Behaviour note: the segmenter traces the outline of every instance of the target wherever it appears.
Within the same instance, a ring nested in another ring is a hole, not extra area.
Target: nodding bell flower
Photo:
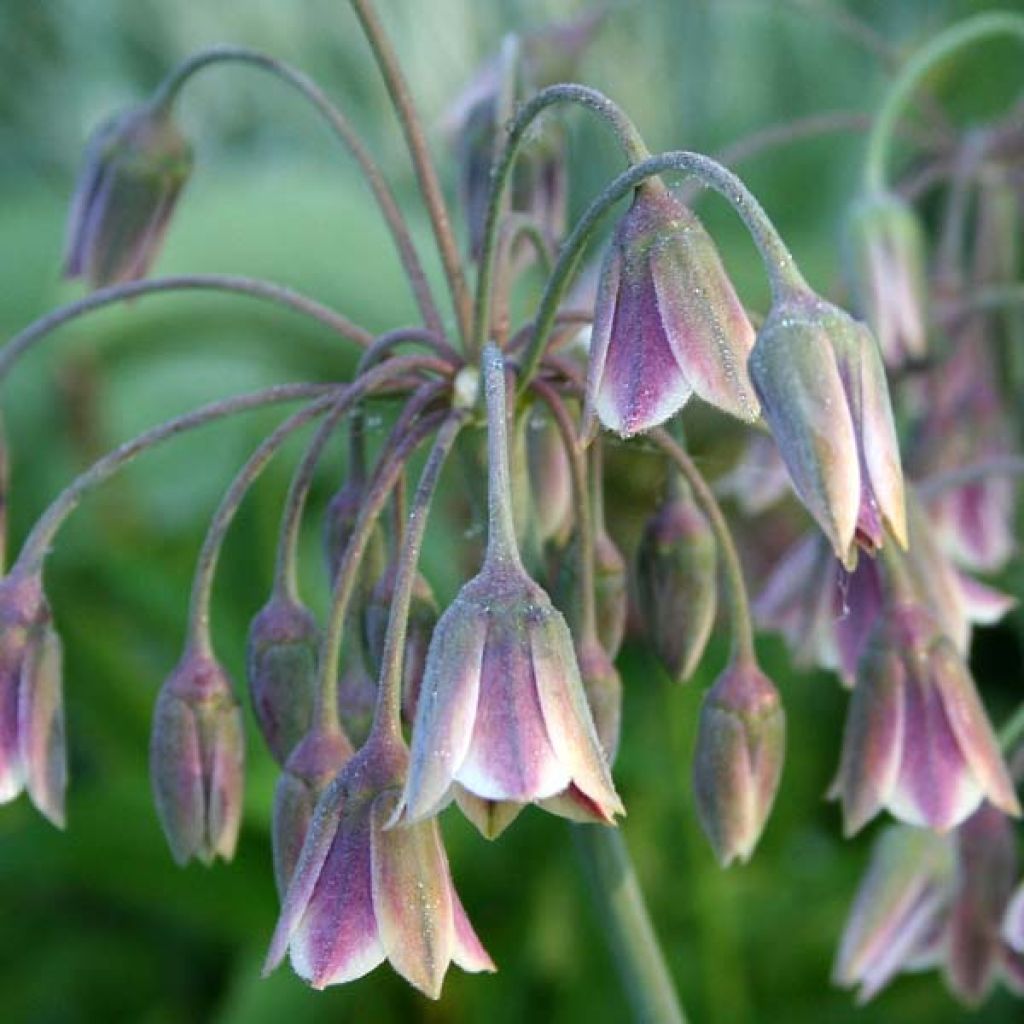
[[[218,856],[231,861],[235,850],[242,812],[244,743],[241,712],[227,674],[203,644],[190,645],[160,691],[155,708],[150,747],[150,770],[157,812],[175,861],[182,866],[194,857],[208,865]]]
[[[776,303],[761,329],[749,361],[749,371],[768,422],[797,493],[828,538],[839,559],[850,569],[856,563],[856,544],[872,551],[882,546],[887,527],[902,546],[906,547],[906,523],[901,463],[884,369],[876,344],[868,329],[832,304],[807,292],[792,294]]]
[[[261,731],[274,758],[283,765],[296,745],[307,733],[311,725],[315,695],[315,682],[320,630],[312,613],[289,595],[275,593],[251,622],[247,642],[247,675],[252,705]]]
[[[733,860],[748,861],[762,833],[776,795],[784,759],[785,737],[785,716],[777,689],[753,662],[738,660],[728,667],[705,695],[701,708],[693,772],[697,810],[703,830],[722,866],[728,866]]]
[[[289,952],[293,970],[316,989],[347,982],[367,974],[386,959],[411,984],[433,999],[438,998],[451,961],[470,972],[492,971],[496,968],[471,927],[455,889],[436,820],[395,828],[386,827],[395,812],[408,757],[403,745],[371,740],[345,766],[319,799],[285,898],[263,972],[267,975]]]
[[[924,233],[916,214],[907,202],[889,190],[866,194],[854,205],[846,226],[850,273],[859,309],[877,337],[885,363],[894,367],[922,359],[927,351],[925,248]]]
[[[336,723],[318,723],[295,746],[276,785],[274,796],[271,835],[275,879],[280,898],[284,898],[294,871],[318,801],[323,793],[353,754],[351,743]]]
[[[747,422],[756,421],[760,408],[747,374],[747,360],[754,342],[754,331],[726,273],[714,243],[696,216],[659,182],[650,181],[637,188],[633,203],[618,225],[603,266],[594,317],[584,416],[585,431],[590,433],[595,415],[605,427],[627,437],[650,429],[677,413],[694,393],[711,404]]]
[[[408,616],[403,660],[402,713],[407,721],[412,721],[420,692],[429,644],[438,616],[438,606],[429,582],[420,574],[416,573]],[[365,609],[363,621],[366,647],[371,674],[379,677],[384,649],[388,620],[393,599],[398,563],[393,561],[370,593]]]
[[[985,798],[1010,815],[1021,813],[1016,795],[998,745],[967,666],[951,640],[943,634],[935,616],[921,604],[898,599],[889,604],[876,623],[861,658],[845,728],[840,767],[831,793],[842,801],[846,834],[855,833],[884,808],[906,823],[946,831],[966,819]]]
[[[673,477],[670,483],[670,494],[646,525],[638,548],[636,578],[637,605],[655,653],[673,680],[684,681],[691,677],[704,651],[714,622],[717,600],[717,550],[713,531],[685,482]]]
[[[411,746],[411,767],[400,807],[403,820],[417,822],[435,814],[461,791],[484,802],[485,835],[507,823],[520,805],[565,796],[565,802],[550,807],[558,813],[579,815],[610,824],[621,809],[587,704],[569,630],[545,592],[525,572],[516,545],[509,484],[504,370],[500,352],[490,344],[485,351],[489,454],[489,531],[487,552],[480,573],[466,584],[438,622],[430,645]]]
[[[192,148],[164,106],[145,104],[124,112],[103,124],[91,138],[70,209],[64,274],[71,278],[83,278],[94,288],[144,277],[157,254],[176,202],[192,168]]]
[[[0,580],[0,804],[12,801],[25,789],[36,808],[56,826],[64,827],[67,774],[63,706],[60,640],[53,628],[38,574],[14,572]]]

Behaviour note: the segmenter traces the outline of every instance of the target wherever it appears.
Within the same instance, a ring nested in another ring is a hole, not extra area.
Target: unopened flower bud
[[[785,737],[785,718],[778,691],[769,679],[752,663],[735,662],[725,670],[705,696],[701,709],[694,763],[694,783],[698,814],[703,829],[720,863],[726,867],[735,859],[747,862],[762,833],[776,795],[784,759]]]
[[[83,277],[94,288],[144,277],[157,254],[178,196],[192,169],[192,149],[165,108],[146,104],[122,113],[103,124],[90,139],[70,211],[64,273],[71,278]]]
[[[850,270],[859,309],[877,337],[885,362],[893,368],[922,358],[927,350],[925,247],[923,230],[913,209],[896,194],[887,191],[872,193],[861,198],[852,209],[847,226]]]
[[[402,712],[408,722],[413,719],[420,691],[429,644],[438,616],[438,608],[429,582],[418,572],[414,579],[408,617],[402,667]],[[380,676],[388,623],[394,598],[398,563],[393,561],[370,593],[364,612],[364,632],[370,672],[375,678]]]
[[[756,420],[760,408],[747,375],[747,359],[754,341],[754,331],[726,273],[714,243],[696,216],[661,185],[648,183],[637,189],[632,206],[619,223],[605,261],[595,310],[584,422],[591,425],[595,414],[604,426],[626,437],[653,428],[679,411],[693,394],[745,421]]]
[[[714,622],[717,600],[717,554],[714,534],[706,518],[697,505],[689,488],[681,481],[674,485],[674,493],[665,501],[646,525],[637,553],[637,598],[639,611],[656,655],[674,680],[685,681],[691,677],[704,651]]]
[[[334,579],[341,564],[346,548],[355,526],[365,494],[365,485],[361,480],[351,479],[341,485],[332,498],[325,513],[324,536],[324,549],[330,580]],[[368,590],[384,571],[386,564],[385,542],[378,522],[373,528],[366,546],[360,570],[360,577],[364,590]]]
[[[338,726],[316,726],[295,745],[277,782],[274,796],[271,837],[275,876],[279,897],[284,898],[307,834],[317,801],[353,754],[352,746]]]
[[[218,856],[226,860],[233,858],[241,820],[244,748],[241,712],[226,673],[209,652],[190,647],[164,684],[157,699],[150,744],[150,769],[157,811],[175,861],[182,866],[193,857],[208,865]]]
[[[531,502],[529,511],[535,520],[538,537],[541,542],[565,542],[572,520],[572,489],[569,459],[560,433],[551,415],[536,407],[526,416],[526,453]]]
[[[316,668],[320,638],[319,627],[311,612],[286,595],[275,593],[250,624],[247,645],[247,674],[252,705],[263,736],[277,762],[283,765],[291,752],[310,727],[315,697]]]
[[[902,545],[906,546],[906,522],[901,464],[885,374],[876,344],[868,329],[831,304],[809,293],[789,297],[776,304],[762,327],[749,360],[749,370],[767,420],[799,497],[828,537],[838,557],[850,569],[856,561],[855,542],[872,550],[881,547],[887,526]]]
[[[14,573],[0,580],[0,805],[14,799],[26,788],[33,803],[53,824],[63,828],[67,771],[64,727],[60,644],[51,622],[39,575]]]
[[[601,643],[594,638],[589,641],[585,637],[577,644],[577,657],[581,679],[598,738],[609,766],[614,764],[619,744],[621,728],[623,687],[621,678],[614,664]]]

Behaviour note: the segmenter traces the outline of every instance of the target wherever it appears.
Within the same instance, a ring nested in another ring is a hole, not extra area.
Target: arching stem
[[[483,349],[482,358],[487,417],[488,471],[488,533],[485,561],[492,564],[499,563],[521,564],[514,521],[509,460],[508,427],[509,412],[505,383],[505,364],[500,351],[494,343],[487,343]]]

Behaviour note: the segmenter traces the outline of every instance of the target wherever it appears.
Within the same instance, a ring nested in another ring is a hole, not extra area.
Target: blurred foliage
[[[627,1013],[561,822],[531,811],[498,844],[486,845],[453,813],[444,822],[456,878],[473,922],[502,970],[494,979],[450,973],[441,1005],[429,1005],[386,970],[324,995],[308,991],[285,968],[261,982],[260,965],[277,913],[267,835],[274,766],[251,729],[246,819],[237,859],[231,867],[176,869],[168,856],[149,798],[146,756],[152,698],[180,643],[192,561],[219,491],[274,417],[254,413],[153,453],[87,504],[61,536],[48,582],[66,648],[66,691],[72,777],[67,835],[56,833],[22,800],[0,810],[0,979],[4,1021],[45,1024],[102,1021],[249,1023],[293,1021],[622,1021]],[[720,637],[694,683],[672,689],[639,646],[622,658],[628,693],[618,780],[631,813],[624,826],[668,959],[695,1022],[956,1021],[965,1017],[934,976],[902,979],[864,1010],[829,985],[830,958],[872,836],[842,842],[837,810],[822,800],[836,762],[845,697],[830,677],[795,672],[778,642],[762,641],[764,665],[784,691],[790,718],[790,752],[777,811],[751,866],[719,872],[696,825],[689,785],[689,758],[700,695],[725,659]],[[104,114],[146,93],[173,63],[198,46],[227,40],[264,48],[309,70],[342,103],[380,156],[423,242],[429,241],[395,122],[350,10],[334,0],[200,4],[186,0],[5,0],[0,7],[0,335],[5,336],[76,292],[58,282],[63,212],[84,136]],[[198,141],[199,168],[171,232],[159,272],[224,271],[270,277],[300,288],[374,329],[412,320],[413,309],[385,234],[344,154],[297,98],[248,68],[206,71],[186,92],[184,120]],[[900,53],[959,16],[990,5],[964,2],[804,2],[647,0],[613,4],[608,26],[584,63],[584,77],[632,110],[652,146],[713,150],[758,128],[822,110],[871,111],[887,81],[886,64],[842,25],[854,13]],[[317,326],[242,298],[157,297],[82,320],[23,361],[2,395],[14,460],[14,542],[70,476],[117,440],[202,400],[282,380],[345,375],[353,357]],[[581,1],[380,0],[439,153],[444,107],[507,32],[586,8]],[[836,231],[857,172],[863,139],[850,135],[794,144],[741,168],[818,287],[836,279]],[[268,590],[278,507],[288,480],[288,458],[275,463],[242,513],[225,552],[214,611],[219,652],[240,681],[245,626]],[[966,121],[999,109],[1019,86],[1019,54],[997,44],[935,77],[934,91]],[[1019,691],[1021,647],[1012,629],[984,633],[978,655],[986,691],[1004,710]],[[571,118],[573,151],[594,154],[572,165],[577,205],[618,168],[617,153],[593,125]],[[710,203],[706,213],[743,291],[755,308],[766,296],[752,251],[731,215]],[[453,591],[457,532],[443,534],[436,515],[425,568],[442,596]],[[308,589],[321,605],[327,592],[313,528],[306,549]],[[341,471],[340,444],[317,484],[310,521],[314,523]],[[1019,1021],[1019,1008],[1001,991],[982,1010],[984,1021]],[[632,483],[610,499],[625,511]],[[638,458],[637,487],[650,475]]]

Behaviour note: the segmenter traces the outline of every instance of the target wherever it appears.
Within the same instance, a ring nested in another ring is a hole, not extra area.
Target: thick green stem
[[[665,453],[688,482],[698,504],[712,526],[724,570],[729,604],[734,658],[752,663],[755,659],[754,635],[747,591],[739,558],[730,530],[715,496],[688,454],[669,434],[664,428],[656,428],[648,436]]]
[[[423,470],[409,512],[397,566],[392,600],[385,637],[372,732],[401,740],[402,672],[410,606],[429,512],[443,466],[449,455],[457,435],[466,420],[466,412],[456,411],[450,413],[438,432],[434,445]]]
[[[508,427],[509,412],[505,384],[505,364],[500,351],[494,343],[488,343],[483,350],[482,357],[487,416],[488,446],[488,534],[485,561],[492,563],[505,563],[520,564],[514,519],[509,460]]]
[[[374,335],[330,308],[292,290],[270,282],[229,275],[184,275],[128,282],[100,289],[81,299],[56,309],[30,324],[9,340],[0,351],[0,382],[4,379],[19,356],[57,328],[90,312],[110,305],[160,293],[192,290],[236,293],[278,304],[310,317],[349,340],[365,348],[373,342]]]
[[[602,926],[611,950],[613,962],[620,976],[637,1024],[685,1024],[686,1019],[646,908],[641,890],[621,830],[598,825],[573,825],[572,829],[575,845],[589,881],[592,898],[601,919]]]
[[[302,72],[264,53],[239,46],[218,46],[198,52],[173,70],[158,88],[152,102],[155,107],[170,107],[178,92],[189,78],[202,68],[215,64],[227,62],[248,64],[269,72],[295,89],[311,102],[355,160],[370,188],[393,237],[398,253],[426,326],[440,335],[443,331],[443,325],[408,228],[387,181],[362,140],[346,118],[314,81]]]
[[[536,371],[563,296],[597,224],[613,206],[642,183],[659,174],[674,171],[695,177],[722,195],[738,213],[751,235],[762,258],[776,301],[808,288],[789,250],[763,208],[738,177],[707,156],[684,151],[674,151],[655,156],[633,166],[613,180],[589,206],[563,244],[554,269],[548,280],[535,321],[534,332],[524,357],[520,374],[520,390],[526,387]]]
[[[647,159],[649,153],[635,125],[615,103],[598,91],[579,85],[554,85],[541,91],[522,107],[507,129],[508,136],[493,169],[478,273],[471,352],[481,352],[490,326],[490,309],[499,225],[505,196],[517,155],[527,138],[530,125],[549,107],[565,103],[576,104],[594,112],[612,127],[630,163],[635,164]]]
[[[451,294],[460,333],[465,343],[468,339],[472,320],[471,296],[466,282],[447,208],[423,129],[397,56],[378,18],[371,0],[351,0],[353,6],[381,72],[404,133],[419,185],[432,226]]]
[[[869,137],[864,169],[865,186],[870,190],[884,190],[888,185],[887,170],[895,126],[909,100],[921,82],[933,68],[958,51],[986,38],[1003,35],[1012,35],[1024,40],[1024,16],[1007,12],[981,14],[965,20],[938,34],[912,57],[892,84],[876,117]]]

